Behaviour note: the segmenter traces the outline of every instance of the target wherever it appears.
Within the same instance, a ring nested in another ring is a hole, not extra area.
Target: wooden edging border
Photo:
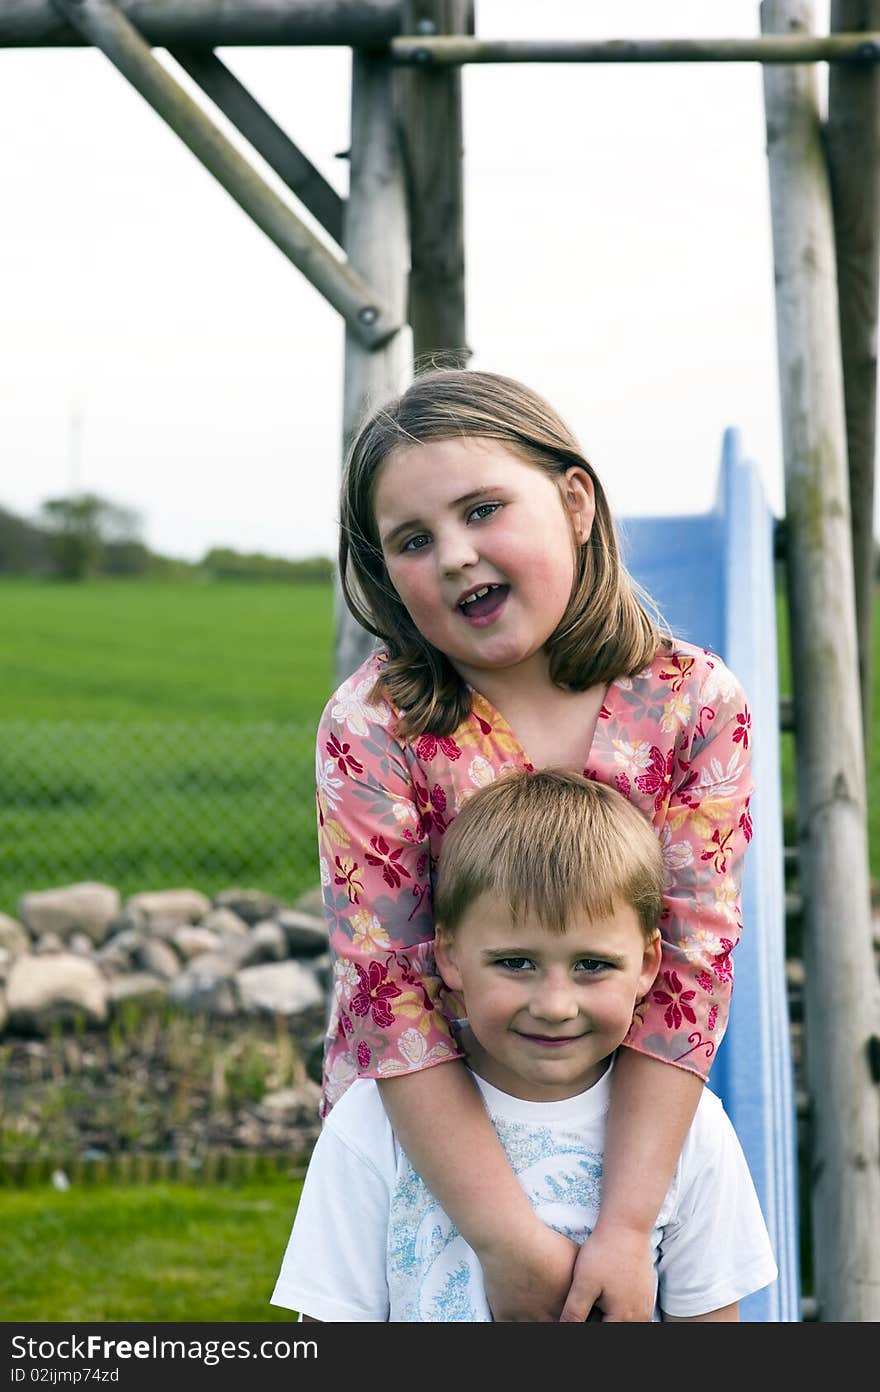
[[[201,1185],[268,1178],[282,1175],[291,1179],[303,1177],[309,1158],[309,1153],[267,1153],[227,1150],[211,1150],[200,1154],[176,1155],[145,1153],[127,1153],[98,1157],[71,1156],[10,1158],[0,1157],[0,1188],[30,1188],[48,1184],[58,1189],[65,1189],[69,1186],[88,1186],[166,1183]]]

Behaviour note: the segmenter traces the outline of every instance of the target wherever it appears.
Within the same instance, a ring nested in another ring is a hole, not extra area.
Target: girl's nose
[[[443,573],[447,575],[453,575],[475,564],[478,559],[478,553],[471,539],[465,530],[455,530],[437,537],[436,543],[438,562]]]

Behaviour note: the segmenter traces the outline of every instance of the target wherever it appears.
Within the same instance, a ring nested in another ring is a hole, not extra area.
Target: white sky
[[[334,552],[342,385],[343,322],[237,206],[102,55],[92,50],[0,50],[0,167],[5,197],[0,239],[4,269],[0,315],[0,505],[31,516],[44,498],[86,488],[143,512],[146,542],[161,552],[196,559],[212,544],[293,556]],[[464,68],[468,341],[476,352],[471,365],[516,375],[544,393],[572,424],[621,515],[703,511],[714,499],[722,431],[738,425],[746,454],[758,463],[773,511],[784,510],[762,79],[758,64],[491,66]],[[348,166],[334,155],[348,146],[349,49],[234,49],[219,54],[343,195]],[[760,32],[758,0],[597,3],[476,1],[478,34],[487,37],[747,36]],[[816,28],[828,31],[828,0],[819,0]]]

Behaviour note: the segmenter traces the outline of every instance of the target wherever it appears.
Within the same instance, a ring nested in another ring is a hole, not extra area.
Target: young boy
[[[613,1056],[659,969],[663,871],[659,840],[643,816],[615,790],[566,771],[509,774],[473,795],[446,832],[435,885],[435,958],[444,983],[463,1013],[458,1037],[508,1159],[541,1219],[579,1244],[589,1237],[600,1205],[604,1132]],[[333,1109],[316,1144],[271,1302],[320,1321],[491,1321],[478,1260],[412,1168],[389,1125],[375,1081],[356,1080]],[[658,1286],[655,1319],[728,1322],[739,1319],[738,1300],[775,1280],[777,1271],[756,1194],[739,1143],[718,1098],[705,1090],[653,1234]]]

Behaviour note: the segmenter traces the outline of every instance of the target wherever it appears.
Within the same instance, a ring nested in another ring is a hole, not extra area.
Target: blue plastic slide
[[[773,520],[755,466],[740,459],[738,432],[729,428],[724,435],[718,497],[715,507],[703,515],[622,519],[620,530],[624,558],[630,572],[651,595],[676,634],[721,656],[744,686],[752,715],[755,794],[752,803],[754,834],[747,856],[743,894],[743,937],[734,954],[735,984],[729,1027],[713,1064],[710,1085],[720,1096],[737,1131],[751,1169],[775,1251],[780,1278],[774,1285],[742,1302],[741,1318],[748,1321],[787,1322],[801,1319],[797,1216],[797,1150],[784,958],[784,894],[776,618],[773,567]]]

